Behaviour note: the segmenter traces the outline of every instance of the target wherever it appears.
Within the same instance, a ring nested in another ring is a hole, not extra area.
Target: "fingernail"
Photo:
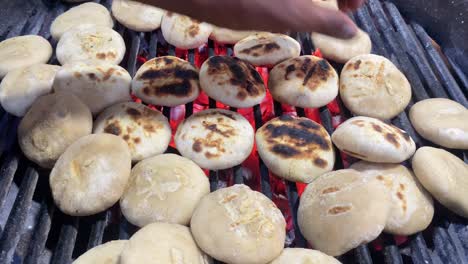
[[[354,37],[357,32],[357,27],[352,24],[346,23],[345,25],[344,23],[342,30],[342,34],[343,38],[348,39]]]

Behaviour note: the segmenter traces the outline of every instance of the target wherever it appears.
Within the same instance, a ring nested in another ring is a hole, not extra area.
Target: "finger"
[[[309,0],[297,0],[291,2],[296,2],[293,12],[297,14],[291,17],[296,17],[296,20],[292,21],[295,25],[297,31],[316,32],[340,38],[347,39],[352,38],[357,32],[357,28],[353,21],[348,16],[341,12],[313,4],[311,4]]]

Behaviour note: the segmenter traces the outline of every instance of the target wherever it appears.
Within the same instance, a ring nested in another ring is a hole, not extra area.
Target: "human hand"
[[[278,32],[290,31],[301,32],[317,32],[340,38],[351,38],[358,30],[352,21],[343,11],[350,11],[354,10],[363,4],[365,0],[339,0],[339,6],[342,11],[334,10],[320,6],[311,0],[138,0],[138,1],[157,6],[168,10],[187,15],[193,18],[227,28],[242,30],[252,30]]]

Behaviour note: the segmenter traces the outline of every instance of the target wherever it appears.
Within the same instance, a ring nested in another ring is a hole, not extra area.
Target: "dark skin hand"
[[[341,11],[333,10],[319,6],[311,0],[137,0],[144,3],[150,4],[175,12],[187,15],[196,19],[214,24],[218,26],[234,29],[243,30],[251,30],[281,32],[287,31],[302,32],[317,32],[345,39],[353,37],[357,30],[357,28],[352,21],[344,12],[353,11],[362,5],[365,0],[338,0]]]

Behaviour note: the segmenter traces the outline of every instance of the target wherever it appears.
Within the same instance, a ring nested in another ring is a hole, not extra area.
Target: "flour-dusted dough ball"
[[[142,32],[146,32],[155,30],[159,28],[161,24],[161,21],[165,11],[159,8],[155,7],[151,5],[144,4],[137,1],[127,0],[113,0],[111,9],[113,16],[122,24],[126,27],[132,30]]]
[[[319,251],[310,249],[300,248],[286,248],[282,251],[281,255],[271,262],[269,264],[315,264],[313,263],[320,264],[342,264],[338,260]]]
[[[164,263],[179,263],[202,264],[212,264],[211,258],[201,251],[196,244],[188,227],[176,224],[162,223],[152,223],[142,228],[133,235],[128,242],[121,255],[120,264]]]
[[[152,109],[142,104],[131,102],[127,102],[114,105],[104,110],[97,118],[94,124],[93,133],[107,133],[116,135],[124,139],[129,146],[133,163],[149,157],[163,153],[167,148],[171,139],[171,129],[167,118],[160,112]]]
[[[124,57],[126,48],[125,43],[121,35],[112,29],[107,27],[87,24],[83,24],[65,32],[58,42],[56,50],[56,55],[58,60],[62,65],[82,60],[100,60],[115,64],[119,64]]]
[[[55,165],[50,174],[50,186],[53,198],[58,208],[66,214],[76,216],[86,216],[95,214],[104,211],[109,208],[119,200],[123,193],[126,185],[130,176],[131,166],[131,158],[129,149],[125,141],[116,136],[108,134],[93,134],[81,138],[68,147],[58,160]]]
[[[352,165],[351,168],[358,171],[366,177],[375,178],[383,183],[391,193],[392,204],[388,219],[384,230],[390,233],[400,235],[412,235],[427,228],[431,222],[434,214],[433,200],[429,193],[425,190],[411,171],[402,165],[396,164],[390,164],[372,163],[361,161]]]
[[[298,107],[309,108],[315,108],[324,106],[333,100],[338,94],[338,75],[333,67],[325,60],[315,56],[307,55],[287,60],[275,66],[270,73],[268,82],[268,86],[274,99],[280,102]]]
[[[461,216],[468,218],[468,198],[467,194],[468,190],[468,165],[456,156],[444,150],[430,147],[421,147],[415,154],[412,161],[412,166],[415,174],[421,183],[433,196],[438,201],[449,209]]]
[[[127,244],[127,240],[114,240],[116,241],[111,241],[101,245],[95,247],[89,250],[75,260],[72,264],[119,264],[120,255],[123,249]]]
[[[284,245],[286,224],[282,213],[271,200],[261,193],[254,191],[244,185],[235,185],[231,187],[220,189],[203,197],[192,216],[191,225],[192,234],[200,248],[216,259],[227,263],[238,264],[260,264],[267,263],[277,257],[281,252]]]
[[[229,29],[215,26],[212,26],[213,30],[209,38],[221,44],[234,44],[243,39],[251,35],[258,33],[257,31],[234,30]]]
[[[54,91],[67,91],[72,93],[79,97],[90,109],[93,114],[97,114],[107,107],[116,103],[130,101],[131,99],[130,94],[131,76],[125,69],[117,65],[104,61],[92,60],[94,61],[79,61],[66,64],[58,71],[53,85]]]
[[[256,140],[258,153],[267,167],[275,174],[280,177],[292,181],[296,181],[309,183],[314,179],[323,174],[332,170],[335,162],[335,155],[330,137],[324,127],[317,123],[307,118],[295,118],[288,115],[283,116],[273,119],[263,125],[256,133]]]
[[[141,227],[154,222],[165,222],[185,225],[189,224],[193,212],[196,206],[202,197],[210,192],[210,187],[208,179],[203,170],[190,160],[174,154],[163,154],[143,160],[136,164],[132,170],[129,183],[120,201],[120,206],[123,214],[131,223]]]
[[[32,35],[24,35],[26,36],[21,36],[10,38],[0,42],[0,78],[3,78],[11,70],[42,63],[47,63],[51,56],[53,51],[51,44],[47,40],[40,36]]]
[[[219,109],[209,109],[197,113],[184,120],[178,127],[175,137],[175,143],[179,151],[183,156],[192,160],[201,167],[206,169],[215,170],[227,169],[240,164],[247,158],[253,149],[254,133],[253,129],[249,122],[241,115],[231,111]]]
[[[332,141],[340,150],[349,155],[366,161],[386,163],[400,163],[410,158],[414,153],[416,149],[416,145],[409,135],[404,131],[392,125],[387,124],[375,118],[365,117],[360,116],[349,119],[339,126],[332,135]]]
[[[239,58],[247,61],[256,66],[273,66],[285,60],[299,56],[301,48],[299,43],[295,40],[287,35],[264,32],[252,35],[251,35],[237,42],[234,48],[235,55]]]
[[[456,149],[468,149],[468,109],[457,102],[443,98],[433,98],[421,101],[412,106],[410,110],[409,116],[412,124],[418,133],[424,138],[444,147]]]
[[[410,84],[403,73],[389,60],[381,56],[370,54],[357,56],[348,61],[343,68],[340,78],[340,96],[347,108],[351,110],[354,114],[382,119],[390,119],[401,113],[406,107],[410,101],[412,94]]]
[[[189,17],[179,14],[170,12],[166,12],[162,19],[161,29],[165,40],[170,44],[171,44],[178,48],[185,49],[192,49],[197,48],[207,42],[210,35],[212,31],[212,26],[209,24],[204,22],[200,22]]]
[[[301,197],[298,212],[298,225],[303,235],[314,248],[332,256],[338,256],[360,245],[374,240],[384,229],[391,207],[390,195],[386,187],[377,180],[365,177],[355,170],[347,169],[330,172],[319,177],[315,181],[307,186]]]
[[[30,107],[37,98],[43,95],[50,93],[52,89],[52,85],[56,74],[60,67],[55,65],[41,64],[37,64],[10,71],[2,80],[0,86],[0,104],[6,111],[16,116],[24,116]]]
[[[266,89],[261,75],[256,71],[255,67],[248,62],[229,56],[213,56],[204,62],[200,70],[200,83],[203,90],[208,96],[216,100],[233,107],[243,108],[252,107],[262,102],[266,95]]]
[[[91,2],[87,3],[84,3],[75,7],[70,8],[69,10],[60,15],[55,19],[51,25],[50,31],[52,36],[55,40],[59,40],[65,32],[77,26],[84,24],[90,24],[98,26],[104,26],[109,28],[113,27],[114,23],[110,13],[105,6],[96,3]]]
[[[200,88],[198,69],[188,62],[179,58],[172,56],[162,56],[150,60],[144,63],[138,70],[132,82],[132,91],[144,102],[149,104],[165,106],[176,106],[188,103],[193,101],[199,96]]]
[[[90,134],[92,129],[92,118],[91,113],[84,103],[80,101],[77,97],[69,93],[54,93],[39,97],[33,104],[21,121],[18,128],[18,141],[21,149],[26,157],[40,166],[46,168],[52,168],[59,157],[70,145],[80,138]]]
[[[325,58],[341,63],[345,63],[354,57],[365,54],[369,54],[372,49],[372,43],[370,38],[368,34],[360,29],[359,28],[357,34],[353,38],[349,39],[341,39],[318,33],[312,33],[311,38],[315,47],[315,48],[319,48],[324,58]]]

